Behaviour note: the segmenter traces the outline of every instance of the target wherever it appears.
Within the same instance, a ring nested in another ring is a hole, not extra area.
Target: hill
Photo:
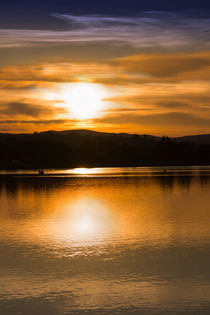
[[[210,145],[210,135],[208,134],[203,134],[201,135],[186,136],[182,137],[176,138],[175,137],[176,141],[181,142],[187,142],[197,144],[203,144]]]
[[[149,135],[143,135],[120,133],[107,133],[88,130],[68,130],[66,131],[52,131],[30,134],[0,134],[0,146],[1,150],[0,159],[0,168],[52,168],[106,166],[125,166],[158,165],[205,165],[210,164],[210,135],[202,135],[177,138],[157,137]]]

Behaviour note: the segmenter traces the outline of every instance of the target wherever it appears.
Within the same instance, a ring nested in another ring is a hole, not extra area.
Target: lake
[[[168,167],[164,168],[109,168],[61,170],[47,170],[44,176],[39,176],[37,172],[32,170],[8,171],[0,171],[0,315],[51,315],[74,314],[164,314],[210,314],[210,167]]]

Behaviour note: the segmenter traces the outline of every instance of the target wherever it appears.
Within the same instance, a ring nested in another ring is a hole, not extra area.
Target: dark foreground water
[[[146,169],[113,169],[50,171],[44,176],[38,176],[31,171],[17,172],[13,176],[3,171],[0,175],[0,315],[50,315],[73,314],[159,314],[210,314],[210,168]]]

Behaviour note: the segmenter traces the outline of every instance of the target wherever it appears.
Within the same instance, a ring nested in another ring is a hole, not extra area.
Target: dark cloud
[[[0,89],[11,90],[31,90],[37,88],[42,87],[42,85],[36,82],[36,83],[27,82],[23,82],[13,81],[15,82],[9,81],[0,81]]]
[[[46,105],[40,105],[27,103],[21,102],[16,102],[2,103],[1,101],[0,106],[0,115],[3,116],[13,117],[16,116],[22,116],[38,118],[42,116],[52,116],[57,114],[67,112],[63,109],[61,108],[56,108],[52,106]]]
[[[56,125],[62,124],[60,125],[67,123],[75,122],[75,120],[71,120],[59,119],[55,119],[53,120],[0,120],[0,124],[28,124],[39,125],[43,125],[58,124]]]
[[[182,109],[191,108],[191,105],[188,103],[186,103],[182,101],[175,101],[168,99],[170,100],[158,102],[155,104],[157,107],[169,109]]]

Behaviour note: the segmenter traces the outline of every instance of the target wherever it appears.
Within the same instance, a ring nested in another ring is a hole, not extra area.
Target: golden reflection
[[[98,172],[97,171],[95,168],[76,168],[72,170],[68,170],[67,173],[73,174],[84,175],[94,174]]]
[[[87,233],[95,228],[94,219],[93,219],[87,215],[88,216],[85,216],[79,219],[76,225],[76,230],[80,233]]]
[[[210,232],[209,208],[210,200],[209,190],[210,180],[202,184],[197,177],[170,177],[148,177],[135,179],[125,178],[82,178],[78,177],[54,178],[17,178],[0,187],[0,235],[3,257],[0,263],[2,272],[1,283],[5,283],[3,290],[4,295],[16,297],[19,295],[32,297],[47,296],[54,298],[53,294],[66,294],[68,300],[64,306],[72,305],[74,296],[81,310],[88,304],[89,309],[96,309],[108,304],[106,297],[112,295],[113,305],[122,301],[127,306],[130,300],[136,306],[143,297],[143,302],[155,304],[159,298],[165,298],[165,304],[170,303],[172,295],[177,297],[178,292],[188,300],[186,280],[193,281],[188,287],[201,287],[200,293],[203,301],[207,300],[206,283],[202,284],[199,278],[205,280],[204,273],[208,275],[208,268],[205,269],[207,254],[206,250],[209,246]],[[201,263],[195,278],[194,267],[190,262],[193,257]],[[184,272],[180,274],[180,256]],[[181,286],[173,287],[178,278]],[[169,274],[173,285],[168,287]],[[70,313],[68,307],[61,312]],[[165,297],[165,292],[169,292],[169,299]],[[192,247],[196,255],[192,256]],[[163,297],[158,293],[163,291]],[[17,294],[17,287],[21,289]]]
[[[58,214],[60,219],[49,222],[47,229],[51,231],[51,237],[54,238],[59,239],[65,242],[75,242],[81,246],[89,244],[90,245],[97,243],[99,239],[103,242],[107,238],[109,237],[111,232],[111,228],[113,224],[113,219],[111,215],[108,210],[102,202],[96,199],[90,198],[80,198],[72,203],[67,203],[64,208],[62,214]]]
[[[60,184],[51,178],[46,186],[37,187],[35,182],[30,186],[17,185],[16,190],[12,187],[0,191],[0,200],[2,207],[0,222],[0,238],[5,239],[12,239],[18,242],[40,243],[44,246],[52,247],[56,246],[69,248],[76,246],[105,246],[119,241],[127,246],[135,246],[135,244],[156,244],[163,245],[178,239],[184,244],[196,240],[205,242],[209,234],[210,221],[205,219],[210,215],[206,206],[209,202],[209,186],[202,187],[197,177],[192,179],[190,187],[181,182],[178,176],[171,183],[164,180],[164,187],[160,177],[154,178],[148,177],[135,180],[114,178],[116,179],[96,178],[87,179],[75,178],[61,180]],[[201,211],[197,211],[198,207]]]

